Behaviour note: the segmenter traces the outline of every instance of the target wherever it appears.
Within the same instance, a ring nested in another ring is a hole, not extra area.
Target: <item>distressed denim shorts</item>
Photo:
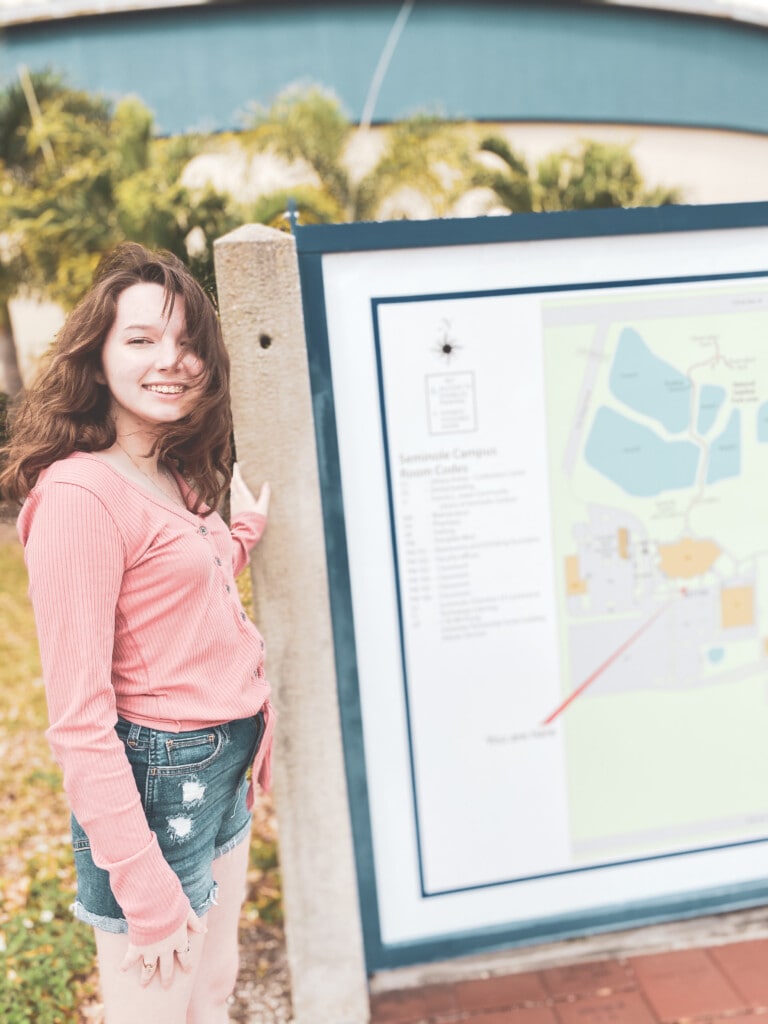
[[[247,774],[265,730],[262,711],[257,716],[189,732],[165,732],[118,719],[115,730],[125,746],[151,831],[155,832],[165,859],[177,875],[194,911],[201,917],[215,901],[216,889],[211,863],[249,837],[252,816],[246,807]],[[110,887],[108,872],[96,866],[92,860],[89,838],[72,815],[72,835],[78,887],[73,912],[78,919],[107,932],[127,933],[128,925]]]

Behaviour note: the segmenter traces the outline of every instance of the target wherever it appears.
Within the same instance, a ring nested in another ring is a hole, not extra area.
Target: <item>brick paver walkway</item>
[[[684,1024],[768,1024],[768,939],[758,939],[719,946],[638,956],[482,979],[435,984],[423,988],[375,994],[372,998],[372,1024]]]

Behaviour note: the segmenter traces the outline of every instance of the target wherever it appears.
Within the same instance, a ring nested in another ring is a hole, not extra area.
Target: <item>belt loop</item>
[[[142,727],[135,723],[131,723],[129,733],[127,739],[127,743],[133,747],[138,745],[141,735]]]

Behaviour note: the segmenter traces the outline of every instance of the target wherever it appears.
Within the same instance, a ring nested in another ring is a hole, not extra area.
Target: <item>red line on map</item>
[[[650,627],[670,606],[672,601],[662,607],[633,634],[623,643],[580,685],[563,701],[561,705],[544,720],[543,725],[549,725],[601,675],[612,664],[647,631]]]

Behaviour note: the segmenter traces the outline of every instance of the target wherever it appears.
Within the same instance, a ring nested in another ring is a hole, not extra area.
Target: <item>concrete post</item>
[[[296,1024],[367,1024],[369,1005],[341,738],[317,462],[295,243],[291,236],[260,225],[245,225],[215,242],[215,264],[223,330],[232,361],[232,397],[238,458],[245,479],[253,489],[269,479],[273,492],[269,525],[253,569],[256,619],[266,639],[268,671],[278,715],[274,770],[288,955]]]

